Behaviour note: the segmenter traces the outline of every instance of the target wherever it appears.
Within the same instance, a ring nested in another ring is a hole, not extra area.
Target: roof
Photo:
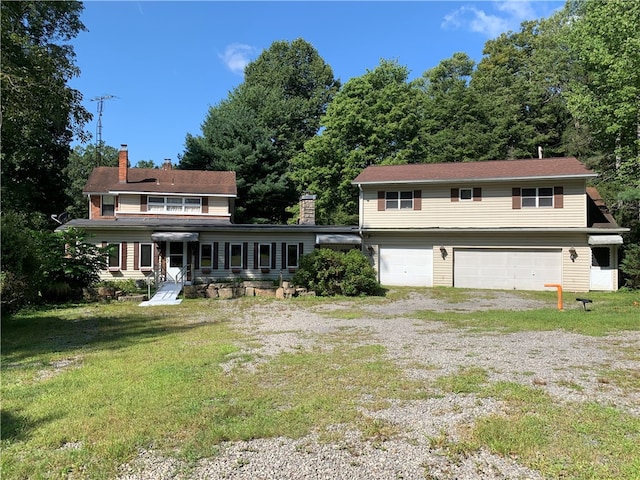
[[[458,180],[477,181],[523,179],[594,177],[598,175],[590,170],[574,157],[563,157],[559,158],[531,159],[441,163],[411,164],[403,165],[370,166],[366,168],[351,182],[356,185],[369,184],[394,183],[417,183],[449,182]]]
[[[615,219],[608,209],[598,190],[594,187],[587,187],[586,191],[588,199],[587,208],[587,223],[589,227],[608,228],[617,229],[618,225]]]
[[[85,194],[92,193],[123,192],[160,193],[236,196],[236,173],[231,171],[214,171],[165,169],[128,168],[128,183],[119,183],[119,167],[97,167],[91,173],[83,191]]]

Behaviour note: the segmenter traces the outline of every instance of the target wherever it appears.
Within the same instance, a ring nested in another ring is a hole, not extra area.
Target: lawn
[[[522,462],[550,476],[568,475],[579,478],[640,478],[640,419],[606,405],[558,405],[550,398],[532,394],[528,386],[489,383],[483,371],[463,371],[428,385],[405,377],[401,369],[386,357],[384,346],[354,338],[348,329],[323,340],[341,346],[333,349],[307,349],[262,360],[255,369],[241,367],[256,361],[245,347],[253,341],[234,327],[233,319],[254,302],[279,302],[257,298],[234,300],[233,310],[222,300],[186,300],[179,306],[144,308],[122,303],[77,305],[29,311],[2,320],[2,479],[63,478],[114,478],[120,465],[135,457],[139,449],[151,447],[190,462],[215,455],[221,441],[283,436],[298,438],[315,431],[331,441],[331,425],[348,424],[364,433],[365,437],[379,442],[394,434],[394,426],[369,418],[360,409],[366,392],[370,408],[382,408],[387,400],[411,401],[455,389],[510,402],[510,415],[482,418],[467,434],[464,441],[454,445],[443,439],[433,439],[434,445],[444,445],[453,453],[485,447],[504,456],[518,456]],[[513,312],[507,317],[499,311],[437,314],[421,312],[416,316],[449,323],[456,328],[474,328],[496,332],[563,328],[585,335],[601,335],[639,328],[640,309],[633,305],[638,293],[592,294],[597,312],[540,310]],[[367,303],[384,303],[408,293],[400,289],[386,298],[340,299],[354,316]],[[617,382],[629,391],[640,392],[640,378],[608,371],[607,381]],[[292,302],[309,309],[336,300],[318,298]],[[442,289],[436,293],[456,301],[464,292]]]

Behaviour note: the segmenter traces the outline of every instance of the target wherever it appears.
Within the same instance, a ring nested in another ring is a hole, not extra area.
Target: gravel
[[[305,308],[294,302],[257,303],[234,321],[237,327],[252,337],[251,348],[244,346],[245,351],[264,361],[280,353],[321,346],[320,336],[346,330],[357,334],[363,344],[377,343],[385,346],[388,357],[403,369],[408,377],[428,382],[466,367],[479,367],[489,371],[489,381],[509,381],[541,388],[559,402],[596,402],[613,406],[635,415],[640,415],[640,396],[635,392],[626,392],[601,380],[598,372],[604,369],[640,369],[640,362],[624,355],[625,351],[640,351],[640,331],[626,332],[604,337],[592,337],[563,332],[479,333],[449,326],[442,322],[411,319],[411,312],[426,310],[437,312],[497,309],[508,311],[541,308],[545,304],[508,292],[478,292],[473,301],[451,304],[425,294],[414,293],[404,300],[363,307],[365,313],[354,319],[340,318],[339,312],[355,308],[351,302],[338,302]],[[223,443],[216,457],[200,459],[194,467],[151,450],[142,450],[134,461],[121,467],[119,480],[204,479],[348,479],[352,480],[399,479],[541,479],[542,475],[517,463],[517,459],[500,457],[484,450],[466,455],[453,455],[431,441],[444,435],[447,441],[457,441],[460,428],[492,413],[500,413],[504,407],[499,401],[470,394],[448,394],[437,398],[407,401],[391,401],[388,409],[373,411],[362,410],[366,415],[393,423],[401,433],[383,443],[362,439],[359,433],[337,424],[342,440],[332,443],[321,442],[314,433],[300,439],[275,438]],[[255,368],[256,364],[236,364],[232,358],[225,368]],[[234,301],[228,301],[226,308],[234,310]]]

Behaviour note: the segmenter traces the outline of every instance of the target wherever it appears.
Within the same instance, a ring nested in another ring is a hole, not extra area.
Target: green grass
[[[468,368],[430,383],[406,379],[399,368],[385,356],[385,348],[357,329],[344,328],[316,338],[316,347],[261,360],[255,370],[242,366],[255,360],[246,349],[257,341],[232,328],[231,317],[257,303],[278,302],[270,299],[242,299],[232,303],[213,300],[186,300],[178,307],[145,309],[126,304],[92,304],[28,311],[2,321],[2,479],[62,478],[114,478],[117,466],[135,457],[139,448],[152,448],[192,461],[215,454],[221,441],[283,436],[297,438],[316,431],[329,442],[339,435],[331,426],[342,425],[360,430],[370,441],[381,442],[398,434],[395,426],[365,416],[361,409],[380,410],[392,399],[409,401],[447,392],[496,398],[510,406],[504,415],[484,418],[469,427],[463,443],[448,446],[456,452],[486,447],[502,455],[512,455],[551,478],[632,478],[640,476],[639,420],[609,406],[556,404],[540,389],[509,383],[490,383],[487,370]],[[561,328],[592,336],[638,328],[637,309],[631,302],[638,296],[622,292],[614,294],[594,294],[593,312],[541,310],[530,312],[487,312],[462,314],[420,313],[421,318],[446,321],[456,328],[472,328],[496,332]],[[407,297],[411,289],[389,290],[389,298],[338,299],[346,308],[337,316],[356,319],[361,308]],[[599,372],[601,382],[632,392],[640,391],[640,379],[633,371],[608,369]],[[436,289],[421,292],[460,302],[473,293]],[[314,309],[337,299],[308,298],[294,300],[296,307]],[[631,360],[638,354],[627,352]]]

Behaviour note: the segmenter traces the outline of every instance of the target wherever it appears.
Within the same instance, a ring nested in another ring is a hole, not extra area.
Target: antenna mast
[[[97,107],[98,114],[96,130],[96,166],[100,166],[101,153],[100,149],[102,144],[102,114],[104,106],[104,101],[107,100],[117,98],[116,96],[112,95],[104,95],[92,98],[91,101],[98,101],[98,109]]]

